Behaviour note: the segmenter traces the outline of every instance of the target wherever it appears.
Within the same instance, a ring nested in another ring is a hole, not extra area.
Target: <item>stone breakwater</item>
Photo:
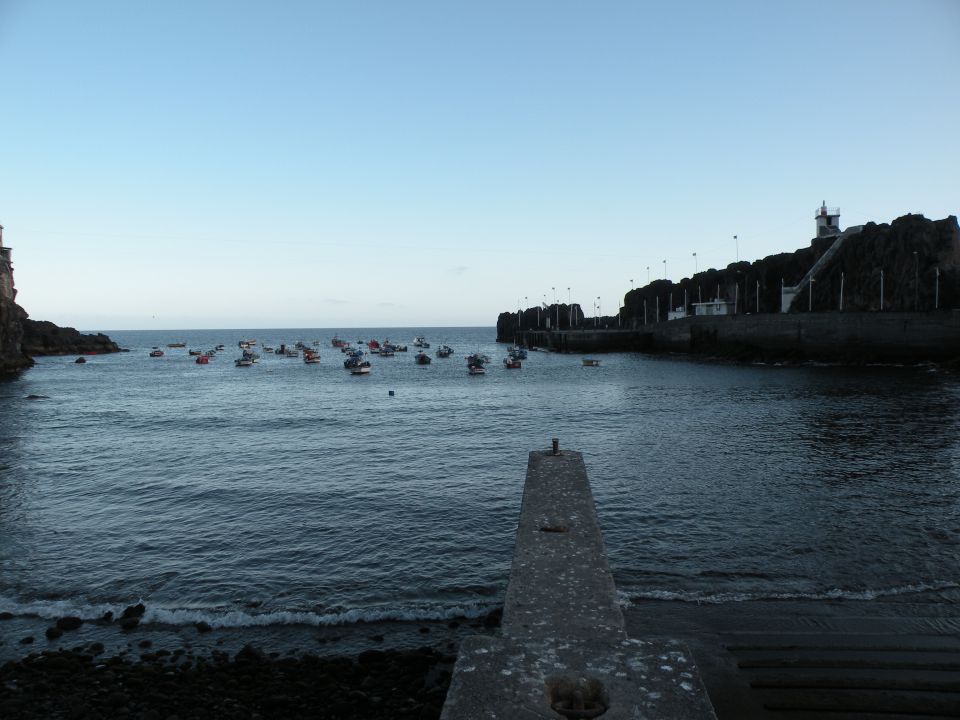
[[[936,362],[954,364],[960,361],[960,312],[895,313],[846,312],[842,313],[799,313],[692,317],[650,324],[634,330],[579,330],[557,332],[527,331],[515,335],[508,341],[557,351],[587,353],[610,352],[684,353],[750,362],[790,362],[823,361],[856,364],[883,362]]]

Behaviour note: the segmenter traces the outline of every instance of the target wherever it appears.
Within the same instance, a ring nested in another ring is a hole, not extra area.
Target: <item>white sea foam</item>
[[[147,600],[140,599],[146,608],[142,622],[172,625],[189,625],[203,621],[215,628],[257,627],[284,625],[330,626],[391,621],[437,621],[458,618],[475,618],[484,616],[493,609],[493,605],[464,605],[446,606],[424,605],[405,607],[380,607],[325,613],[300,610],[280,610],[260,613],[216,608],[175,608],[153,605]],[[100,619],[109,610],[118,618],[127,605],[89,604],[71,599],[18,602],[10,598],[0,596],[0,610],[19,616],[54,619],[69,615],[88,620]]]
[[[753,593],[725,592],[713,593],[702,591],[685,591],[663,590],[637,591],[627,593],[631,601],[650,600],[665,600],[697,603],[718,604],[753,601],[776,600],[871,600],[879,598],[947,590],[960,588],[960,582],[954,581],[935,581],[937,582],[912,584],[898,587],[854,590],[837,588],[811,592]]]

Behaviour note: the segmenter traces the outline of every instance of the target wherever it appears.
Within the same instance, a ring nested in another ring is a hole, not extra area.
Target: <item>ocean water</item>
[[[343,626],[382,621],[478,617],[503,602],[528,453],[558,437],[562,447],[584,452],[613,572],[624,603],[657,599],[681,603],[731,603],[754,599],[867,599],[898,596],[936,598],[960,588],[960,378],[934,367],[741,366],[629,354],[602,355],[600,368],[583,368],[580,356],[532,352],[521,370],[505,370],[493,328],[397,328],[110,332],[129,353],[91,357],[81,366],[70,357],[39,358],[36,367],[0,387],[0,609],[22,617],[97,616],[143,600],[149,621],[183,627],[203,619],[215,627]],[[411,347],[392,358],[374,358],[370,376],[350,376],[329,340],[336,334],[350,341],[392,338]],[[270,345],[321,340],[319,366],[266,353],[254,367],[236,369],[237,341],[245,337]],[[411,339],[420,334],[455,347],[455,355],[418,367]],[[166,343],[178,341],[203,350],[223,342],[228,348],[206,367]],[[464,356],[479,349],[495,359],[486,376],[468,377]],[[163,346],[164,358],[148,358],[151,346]]]

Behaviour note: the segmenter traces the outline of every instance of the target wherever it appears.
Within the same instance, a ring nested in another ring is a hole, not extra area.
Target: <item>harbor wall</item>
[[[516,333],[513,340],[524,345],[542,347],[561,352],[579,352],[583,353],[621,351],[694,353],[749,359],[801,359],[864,362],[890,361],[903,362],[929,361],[946,362],[960,360],[960,311],[880,312],[760,314],[691,317],[646,325],[634,330],[525,331]]]
[[[594,717],[600,714],[610,720],[645,718],[686,718],[690,720],[715,720],[715,715],[689,650],[681,642],[628,638],[581,453],[555,450],[530,453],[500,636],[475,636],[465,639],[460,648],[441,720],[507,720],[562,717],[554,710],[559,706],[573,711],[566,717]]]

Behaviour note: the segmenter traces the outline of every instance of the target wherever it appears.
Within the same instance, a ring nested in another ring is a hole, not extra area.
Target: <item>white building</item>
[[[693,303],[694,313],[697,316],[730,315],[735,314],[735,303],[718,298],[707,302]]]

